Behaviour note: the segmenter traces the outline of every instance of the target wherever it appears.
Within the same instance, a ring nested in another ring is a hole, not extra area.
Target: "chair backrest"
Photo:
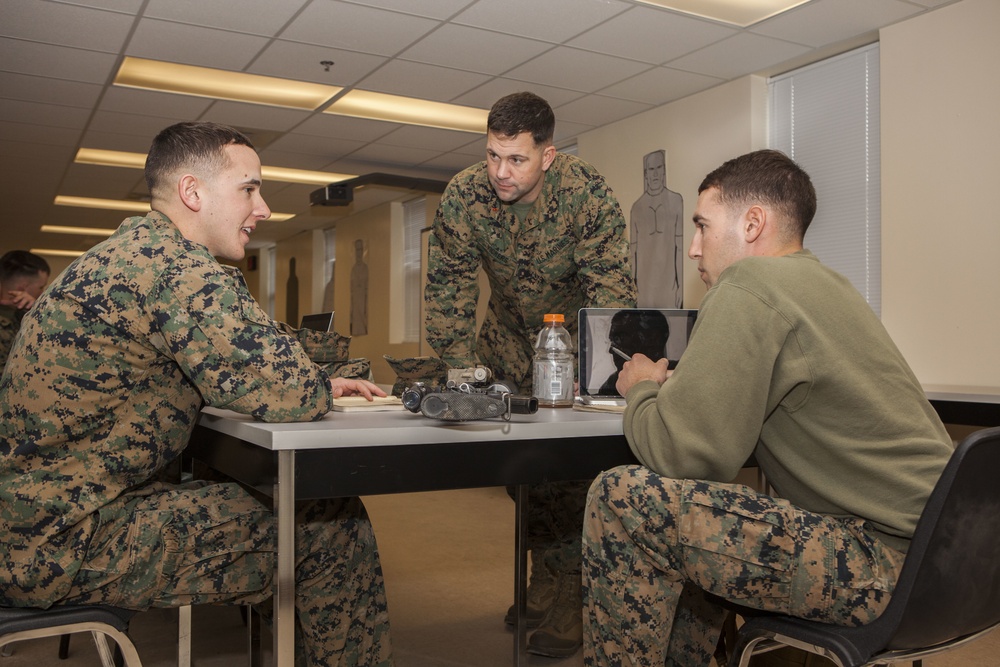
[[[892,599],[876,623],[896,624],[886,649],[897,650],[931,646],[987,628],[1000,622],[1000,427],[973,432],[959,444],[930,497],[919,521]]]

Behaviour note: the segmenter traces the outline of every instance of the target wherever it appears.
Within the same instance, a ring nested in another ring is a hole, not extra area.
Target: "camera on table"
[[[507,385],[493,381],[492,370],[483,366],[469,368],[449,369],[445,387],[430,386],[422,382],[416,382],[403,391],[401,398],[403,404],[410,412],[422,414],[426,417],[448,421],[469,421],[499,417],[509,420],[511,414],[534,414],[537,410],[537,400],[533,397],[515,396]]]

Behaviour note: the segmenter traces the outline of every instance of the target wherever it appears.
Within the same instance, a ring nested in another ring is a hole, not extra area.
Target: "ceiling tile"
[[[90,109],[96,104],[102,89],[100,85],[35,77],[18,73],[0,72],[0,97],[51,104],[78,106]]]
[[[321,165],[343,157],[366,145],[367,141],[347,139],[342,137],[320,136],[292,133],[287,133],[269,145],[268,150],[263,154],[270,154],[272,150],[285,154],[294,154],[306,156],[315,156],[321,159]],[[301,166],[298,168],[313,169],[320,169],[313,160],[309,160],[310,166]],[[293,167],[297,166],[289,163],[282,163],[277,166]]]
[[[422,166],[432,167],[456,173],[481,161],[481,156],[474,157],[458,153],[447,153],[422,163]]]
[[[81,130],[85,127],[91,111],[85,108],[6,99],[0,99],[0,121],[16,122],[24,118],[31,118],[33,123],[41,125]]]
[[[582,97],[584,93],[538,84],[504,78],[495,78],[461,96],[454,99],[454,103],[486,109],[490,109],[496,101],[507,95],[518,92],[532,92],[546,100],[552,108]]]
[[[200,118],[204,120],[235,126],[282,132],[288,131],[295,127],[308,118],[311,112],[292,109],[269,107],[262,105],[225,101],[216,101]]]
[[[570,41],[567,45],[654,64],[660,64],[718,41],[736,33],[735,29],[707,21],[688,17],[649,7],[633,7]]]
[[[277,40],[267,46],[247,70],[250,73],[338,86],[350,86],[386,62],[386,57],[302,43]],[[324,61],[333,61],[329,71],[320,63]]]
[[[363,4],[436,19],[445,19],[455,14],[471,4],[475,0],[421,0],[417,3],[412,0],[363,0]]]
[[[194,25],[258,35],[274,36],[309,0],[240,0],[238,7],[228,2],[214,2],[202,0],[150,0],[145,12],[145,16]]]
[[[400,128],[382,137],[380,143],[394,146],[420,148],[440,152],[451,151],[467,144],[471,138],[483,138],[485,134],[480,134],[433,128],[414,126],[401,126]]]
[[[399,60],[393,60],[356,84],[361,89],[445,102],[449,102],[489,79],[486,75]]]
[[[438,21],[332,0],[315,0],[278,36],[282,39],[333,47],[380,55],[393,55],[404,49],[438,25]]]
[[[33,143],[51,146],[65,146],[75,147],[78,143],[81,133],[79,129],[46,126],[32,123],[0,121],[0,141],[21,142],[29,145]]]
[[[311,117],[295,129],[295,133],[321,137],[338,137],[367,142],[376,140],[397,128],[401,124],[382,121],[364,119],[321,113]]]
[[[125,50],[126,55],[143,58],[237,71],[242,71],[266,43],[266,38],[233,32],[180,24],[153,19],[141,19]]]
[[[152,140],[162,129],[183,119],[103,111],[97,111],[94,115],[88,129],[112,133],[128,134],[144,138],[147,149]]]
[[[504,72],[551,48],[552,44],[475,28],[448,24],[433,32],[399,55],[399,58],[460,69],[464,69],[496,75]]]
[[[558,47],[505,74],[509,78],[588,92],[592,92],[647,69],[649,65],[619,58],[567,47]]]
[[[480,0],[456,17],[452,22],[555,43],[562,43],[630,8],[632,4],[616,0]]]
[[[659,105],[696,93],[722,83],[724,79],[679,70],[666,67],[656,67],[598,91],[600,94]]]
[[[115,150],[129,152],[146,153],[149,149],[155,135],[138,136],[133,134],[125,134],[112,130],[108,131],[95,129],[92,124],[84,134],[80,143],[80,147],[96,148],[107,150]],[[164,119],[163,127],[167,126],[170,121]]]
[[[806,47],[779,40],[748,33],[741,33],[732,37],[683,57],[674,60],[669,63],[670,67],[728,80],[747,72],[752,72],[766,68],[806,53],[810,49]]]
[[[438,156],[439,152],[430,150],[415,148],[406,148],[381,144],[370,144],[349,155],[350,159],[370,162],[375,164],[392,165],[403,165],[414,166]],[[382,171],[382,169],[370,168],[366,173],[376,171]]]
[[[0,35],[51,44],[114,53],[118,52],[126,39],[134,20],[132,16],[69,5],[63,5],[35,0],[3,0],[3,19],[0,23]]]
[[[48,78],[102,84],[106,82],[114,69],[117,59],[115,55],[111,54],[5,38],[0,38],[0,69],[7,72],[13,72]]]
[[[593,126],[599,126],[614,122],[652,108],[652,105],[639,102],[611,98],[598,95],[593,95],[564,105],[555,110],[559,117],[573,123],[580,123]]]
[[[110,86],[101,100],[99,109],[105,111],[140,114],[168,118],[176,118],[188,120],[198,120],[208,107],[214,102],[210,99],[194,96],[165,93],[153,91]]]
[[[753,26],[751,32],[808,45],[815,48],[847,39],[856,35],[891,24],[922,11],[920,7],[897,0],[814,0],[793,10]]]

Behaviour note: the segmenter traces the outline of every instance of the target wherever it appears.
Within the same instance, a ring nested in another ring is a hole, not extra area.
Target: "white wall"
[[[1000,39],[1000,3],[995,0],[965,0],[881,31],[883,321],[923,383],[1000,386],[1000,219],[996,197],[1000,188]]]

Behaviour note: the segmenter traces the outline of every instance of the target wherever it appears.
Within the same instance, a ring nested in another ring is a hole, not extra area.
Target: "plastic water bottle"
[[[533,370],[533,396],[537,399],[539,407],[571,407],[574,399],[574,362],[572,341],[568,331],[563,327],[564,315],[551,313],[544,316],[545,325],[540,331],[536,340]]]

